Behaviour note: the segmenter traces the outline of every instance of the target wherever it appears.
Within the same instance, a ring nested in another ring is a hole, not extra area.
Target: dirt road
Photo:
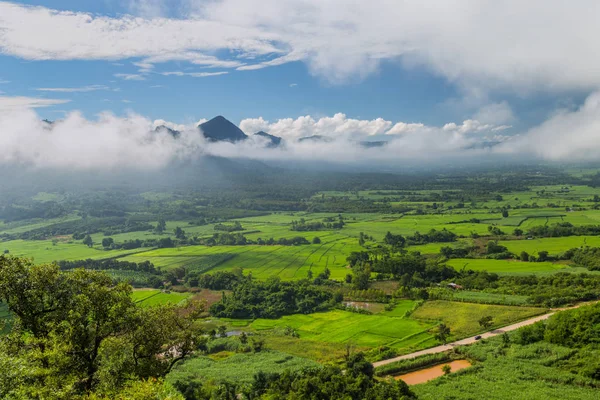
[[[394,358],[373,363],[374,368],[398,361],[415,358],[423,355],[439,353],[451,350],[453,347],[458,346],[471,344],[476,342],[475,336],[471,337],[443,345],[419,351]],[[488,338],[503,334],[503,333],[516,330],[524,326],[531,325],[539,321],[545,320],[560,310],[555,310],[555,311],[535,317],[510,325],[484,333],[480,335],[482,339]],[[573,307],[574,308],[584,305],[583,304]]]

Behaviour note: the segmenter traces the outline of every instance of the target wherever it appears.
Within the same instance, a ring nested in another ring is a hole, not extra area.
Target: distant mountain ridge
[[[259,131],[254,134],[254,136],[258,136],[266,138],[270,140],[268,147],[276,147],[280,145],[282,141],[282,138],[274,135],[272,135],[263,131]]]
[[[198,126],[205,138],[212,141],[223,141],[236,142],[246,140],[248,137],[240,128],[222,116],[218,116]]]

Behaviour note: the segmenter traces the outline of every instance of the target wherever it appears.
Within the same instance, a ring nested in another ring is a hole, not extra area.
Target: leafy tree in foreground
[[[478,320],[479,325],[484,329],[486,329],[490,328],[493,324],[493,317],[491,316],[485,316]]]
[[[6,304],[14,317],[14,323],[11,332],[0,339],[0,365],[6,362],[19,367],[0,371],[0,384],[9,381],[10,396],[0,391],[1,398],[76,398],[87,393],[113,394],[125,387],[133,380],[164,376],[179,361],[186,357],[205,340],[193,320],[203,308],[200,304],[191,304],[185,312],[173,306],[139,308],[131,298],[131,286],[124,284],[114,285],[111,278],[102,272],[79,269],[66,273],[61,272],[56,264],[34,265],[28,260],[2,256],[0,260],[0,300]]]
[[[447,342],[448,337],[449,337],[451,332],[450,328],[446,325],[442,323],[442,324],[438,325],[438,326],[435,333],[435,338],[441,342],[445,345]]]

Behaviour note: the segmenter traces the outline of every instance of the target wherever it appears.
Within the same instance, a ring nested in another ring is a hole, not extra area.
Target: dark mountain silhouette
[[[389,142],[385,141],[361,141],[359,144],[363,147],[367,148],[380,147],[384,146]]]
[[[298,142],[312,141],[317,142],[329,142],[333,141],[333,139],[329,137],[320,135],[312,135],[314,136],[303,137],[299,139],[298,138]]]
[[[162,125],[155,127],[155,132],[158,132],[165,131],[172,136],[172,137],[177,138],[181,135],[181,132],[177,130],[175,130],[163,125]]]
[[[268,147],[276,147],[280,145],[283,138],[269,134],[263,131],[260,131],[256,133],[255,132],[254,136],[260,136],[266,138],[270,140]]]
[[[222,116],[218,116],[198,126],[198,127],[207,139],[213,141],[224,141],[235,142],[247,139],[247,135],[235,125]]]

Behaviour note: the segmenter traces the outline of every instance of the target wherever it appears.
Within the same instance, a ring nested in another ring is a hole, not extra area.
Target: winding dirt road
[[[454,346],[468,345],[477,342],[474,336],[443,345],[438,346],[397,357],[372,363],[375,368],[398,361],[415,358],[423,355],[440,353],[451,350]],[[546,320],[557,312],[569,309],[577,308],[592,303],[582,303],[572,307],[560,309],[556,309],[551,312],[528,319],[520,322],[477,335],[483,339],[492,337],[503,334],[503,333],[516,330],[524,326],[531,325],[539,321]]]

